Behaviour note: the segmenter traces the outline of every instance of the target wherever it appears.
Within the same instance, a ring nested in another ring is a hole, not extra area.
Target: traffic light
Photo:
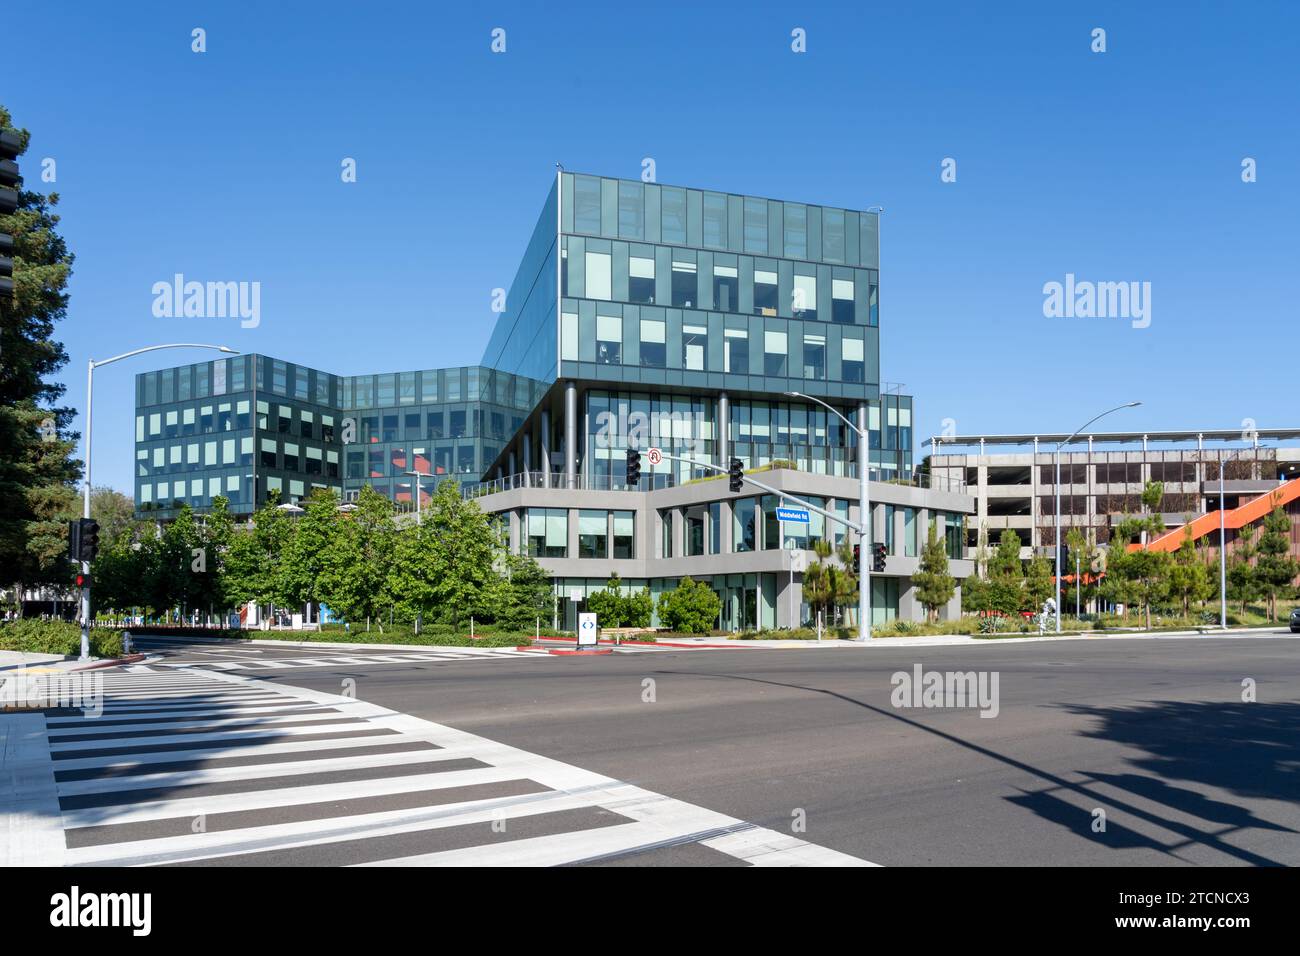
[[[75,562],[80,560],[81,548],[81,519],[76,519],[68,522],[68,555],[69,559]]]
[[[98,523],[92,519],[79,519],[79,527],[77,537],[77,560],[90,563],[95,560],[99,545],[98,539],[99,527]]]
[[[1068,546],[1061,543],[1058,547],[1056,571],[1058,576],[1063,576],[1069,573],[1071,568],[1070,557]]]
[[[635,488],[639,484],[641,469],[641,455],[639,450],[629,448],[626,453],[627,483]]]
[[[876,543],[873,548],[873,573],[881,573],[885,571],[888,554],[887,547],[884,543]]]
[[[74,583],[77,589],[91,587],[91,576],[89,573],[81,572],[77,572],[74,577]]]
[[[860,550],[861,546],[858,543],[853,546],[853,571],[856,576],[860,571]]]
[[[743,468],[741,460],[733,457],[730,461],[729,472],[729,485],[730,491],[734,493],[741,491],[743,484]]]

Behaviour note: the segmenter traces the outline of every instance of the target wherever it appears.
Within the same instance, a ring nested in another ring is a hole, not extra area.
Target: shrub
[[[30,619],[21,619],[0,625],[0,649],[27,653],[54,654],[66,656],[76,656],[80,654],[80,628],[77,624],[65,621]],[[90,631],[90,651],[93,656],[106,658],[122,656],[121,632],[111,629],[97,628]]]
[[[688,576],[682,578],[676,589],[660,594],[658,611],[661,624],[668,630],[694,634],[705,634],[710,632],[715,625],[721,608],[721,602],[717,594],[707,584],[695,582]]]

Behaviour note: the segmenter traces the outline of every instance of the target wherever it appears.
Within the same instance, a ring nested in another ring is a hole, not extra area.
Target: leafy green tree
[[[950,573],[945,543],[938,538],[936,521],[930,520],[926,544],[922,553],[917,573],[913,575],[913,585],[916,590],[916,596],[926,610],[928,619],[932,621],[936,620],[940,609],[953,597],[956,589],[956,580]]]
[[[1255,572],[1257,584],[1261,594],[1266,600],[1267,613],[1269,621],[1276,621],[1278,616],[1277,603],[1279,598],[1293,594],[1295,578],[1300,572],[1300,563],[1290,556],[1291,520],[1281,507],[1275,507],[1264,519],[1262,533],[1259,540]]]
[[[381,612],[390,606],[390,576],[394,563],[398,535],[393,519],[392,503],[367,485],[361,491],[356,502],[356,509],[344,514],[338,531],[325,551],[320,580],[320,589],[326,603],[346,620],[357,623],[364,618],[369,631],[372,618],[381,617]]]
[[[540,619],[544,621],[550,620],[554,605],[554,594],[550,577],[532,556],[512,554],[505,556],[506,579],[503,586],[500,607],[496,616],[496,623],[513,630],[524,630],[530,628]]]
[[[91,498],[91,516],[100,526],[99,538],[101,550],[111,548],[119,536],[131,533],[137,523],[134,516],[134,503],[132,498],[110,487],[100,486],[92,489]]]
[[[988,601],[991,610],[1010,615],[1018,614],[1025,604],[1024,574],[1023,565],[1020,557],[1021,539],[1013,530],[1005,529],[1000,537],[997,548],[990,557],[988,569]]]
[[[1137,518],[1126,518],[1113,530],[1107,562],[1107,594],[1110,599],[1125,604],[1127,614],[1128,606],[1135,605],[1143,609],[1147,628],[1151,626],[1151,606],[1164,600],[1169,596],[1171,557],[1168,553],[1139,548],[1129,552],[1128,545],[1137,537],[1163,531],[1163,523],[1158,515],[1152,514]]]
[[[589,595],[587,601],[588,610],[597,615],[597,624],[602,628],[618,628],[626,626],[626,600],[621,591],[621,579],[616,572],[611,574],[605,588]]]
[[[1066,569],[1066,575],[1072,579],[1062,583],[1062,600],[1067,607],[1086,608],[1097,593],[1096,582],[1089,580],[1098,557],[1098,553],[1089,535],[1079,528],[1071,528],[1066,534],[1066,542],[1072,557],[1077,556],[1070,568]]]
[[[55,325],[65,317],[68,300],[66,289],[74,259],[58,231],[57,194],[43,195],[20,187],[16,211],[0,218],[0,231],[13,236],[13,295],[0,298],[0,503],[0,582],[15,584],[19,596],[25,586],[67,583],[72,570],[66,558],[68,520],[80,516],[74,485],[82,470],[72,456],[78,436],[69,429],[74,410],[56,405],[66,389],[54,377],[68,360],[64,346],[54,338]],[[17,134],[22,154],[31,138],[26,130],[13,128],[9,111],[0,105],[0,129]]]
[[[1259,587],[1254,566],[1252,562],[1256,554],[1254,538],[1257,530],[1253,524],[1247,524],[1238,530],[1237,535],[1238,545],[1233,554],[1231,562],[1228,567],[1228,595],[1232,600],[1240,602],[1243,614],[1246,612],[1249,602],[1259,596]]]
[[[272,491],[252,518],[252,527],[238,530],[232,537],[222,562],[223,594],[230,606],[241,606],[249,602],[285,607],[293,604],[293,595],[287,592],[280,572],[283,554],[293,534],[293,520],[279,506],[279,493]]]
[[[281,598],[287,604],[301,609],[309,603],[319,603],[323,598],[321,584],[326,558],[341,525],[338,509],[339,502],[334,490],[317,488],[302,504],[303,514],[293,520],[278,562],[276,577]]]
[[[661,625],[673,632],[705,634],[711,631],[717,624],[721,608],[721,600],[708,584],[695,582],[688,576],[681,579],[677,588],[661,593],[658,605],[658,613]]]
[[[1208,599],[1213,589],[1209,570],[1201,555],[1197,552],[1189,522],[1185,527],[1183,540],[1177,552],[1173,555],[1169,572],[1169,585],[1171,597],[1180,602],[1184,616],[1190,615],[1191,603],[1202,603]]]
[[[458,626],[472,616],[485,620],[494,617],[500,601],[500,574],[497,567],[504,566],[505,547],[500,528],[490,516],[483,514],[476,501],[463,499],[457,482],[447,478],[437,487],[424,514],[423,538],[427,543],[432,574],[429,585],[432,602],[439,620]]]
[[[1039,612],[1048,599],[1055,596],[1055,584],[1051,566],[1045,556],[1037,555],[1030,561],[1023,583],[1023,603],[1021,609]]]

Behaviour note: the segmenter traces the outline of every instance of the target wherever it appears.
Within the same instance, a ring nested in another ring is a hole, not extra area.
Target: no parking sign
[[[586,646],[593,647],[597,646],[597,637],[598,633],[597,622],[597,617],[595,613],[584,612],[579,614],[577,640],[577,646],[582,647]]]

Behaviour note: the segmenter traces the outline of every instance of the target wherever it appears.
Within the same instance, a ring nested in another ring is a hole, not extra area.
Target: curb
[[[76,672],[110,667],[141,662],[146,658],[146,654],[141,653],[124,656],[119,658],[109,659],[92,663],[78,667],[69,668],[68,672]]]
[[[611,655],[615,652],[611,648],[583,649],[557,649],[553,648],[548,650],[548,654],[563,656],[582,656]]]
[[[268,639],[222,638],[206,637],[177,637],[144,634],[146,635],[133,635],[134,642],[142,640],[168,642],[201,643],[217,646],[228,646],[235,647],[248,645],[319,649],[326,649],[331,647],[351,650],[414,651],[425,650],[435,654],[442,648],[455,648],[471,649],[482,645],[477,644],[459,645],[375,643],[340,642],[336,641],[295,641]]]

